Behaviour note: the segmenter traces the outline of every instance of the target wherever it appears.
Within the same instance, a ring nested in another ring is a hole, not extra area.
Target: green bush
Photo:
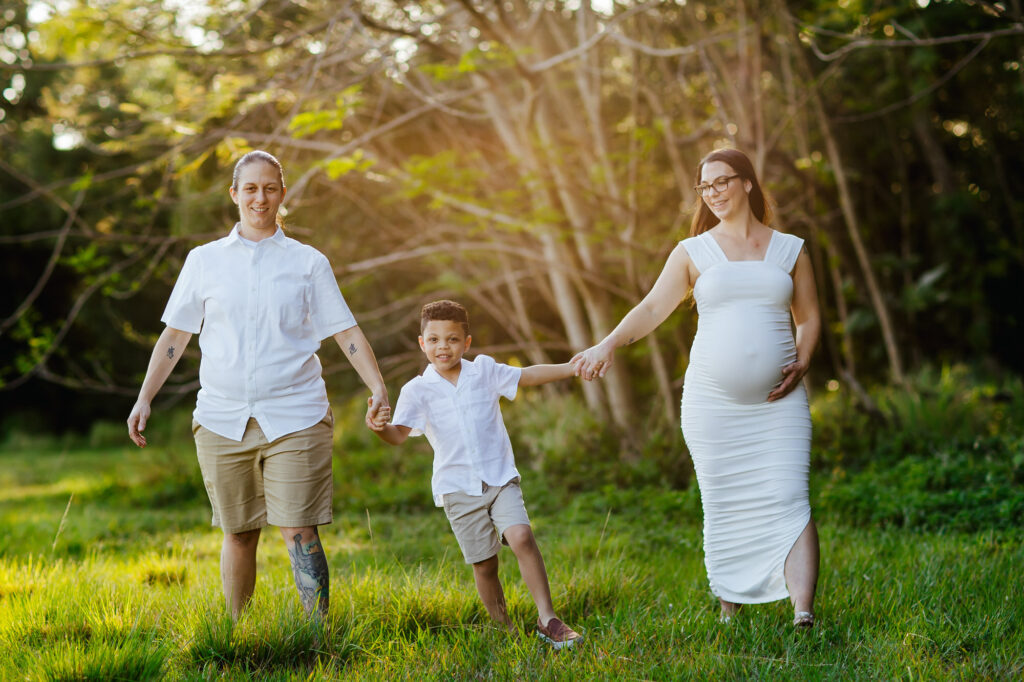
[[[501,404],[519,470],[528,483],[527,496],[535,503],[556,502],[568,494],[608,487],[625,489],[659,487],[684,490],[692,480],[692,466],[677,425],[652,424],[641,440],[620,439],[605,423],[592,414],[578,394],[557,394],[551,397],[539,390],[523,391],[514,402]],[[382,442],[364,426],[365,403],[362,397],[346,401],[334,400],[335,430],[335,497],[336,509],[382,511],[422,510],[434,507],[430,488],[433,454],[425,438],[414,438],[395,448]]]
[[[964,530],[1011,527],[1024,521],[1021,471],[1024,446],[1024,391],[1020,377],[987,377],[962,365],[924,370],[910,377],[907,388],[884,386],[870,389],[878,413],[867,412],[845,390],[823,391],[811,400],[815,512],[839,523]],[[605,510],[610,499],[618,510],[639,507],[652,516],[678,517],[680,500],[686,500],[684,516],[699,517],[699,501],[690,460],[677,423],[669,424],[654,406],[637,412],[649,415],[633,437],[625,437],[589,410],[579,392],[553,393],[534,388],[501,405],[531,506],[566,508],[571,500],[576,514],[586,508],[591,495],[599,495]],[[156,412],[146,432],[153,446],[140,454],[128,443],[124,423],[97,424],[87,436],[45,437],[8,430],[2,453],[49,453],[57,463],[87,450],[97,456],[124,450],[147,460],[142,479],[113,475],[75,495],[75,505],[105,504],[134,509],[206,508],[206,497],[191,441],[191,406]],[[335,401],[335,503],[337,511],[400,512],[433,509],[430,487],[433,454],[425,438],[415,438],[397,448],[382,443],[364,426],[364,396]],[[7,473],[25,484],[40,477],[38,469]],[[67,491],[58,495],[66,505]]]
[[[1013,530],[1024,524],[1024,438],[1018,435],[977,437],[970,447],[954,445],[939,449],[928,456],[908,455],[894,463],[882,461],[872,463],[860,471],[850,474],[838,469],[825,483],[819,497],[820,506],[834,523],[890,526],[932,530],[975,531],[992,529]]]
[[[827,471],[839,468],[855,471],[878,461],[894,463],[907,456],[930,456],[940,450],[951,448],[971,448],[976,438],[1007,433],[1024,433],[1024,385],[1019,377],[1008,375],[989,378],[963,365],[925,369],[909,377],[907,387],[881,386],[869,392],[878,409],[877,413],[868,412],[852,394],[842,390],[827,392],[815,397],[811,405],[814,444],[812,461],[818,469]]]
[[[593,413],[578,394],[545,395],[540,391],[525,391],[511,404],[503,405],[503,413],[520,471],[528,469],[540,474],[551,487],[570,493],[607,487],[631,488],[655,486],[682,489],[688,486],[692,476],[692,465],[677,424],[666,425],[663,418],[653,416],[638,430],[638,435],[619,437],[613,428]]]
[[[606,478],[608,469],[620,458],[606,425],[588,410],[582,401],[570,395],[548,396],[539,390],[521,391],[514,403],[502,405],[503,416],[510,436],[518,467],[521,471],[530,470],[542,475],[549,485],[574,491],[588,488]]]
[[[925,370],[909,378],[910,389],[877,386],[871,393],[882,414],[872,416],[842,391],[823,392],[812,399],[815,513],[837,523],[857,525],[877,524],[917,528],[961,530],[1008,528],[1022,521],[1021,446],[1024,435],[1024,396],[1019,378],[984,379],[963,366]],[[652,416],[634,439],[624,439],[588,409],[579,393],[554,394],[530,389],[502,407],[529,503],[534,507],[556,507],[581,515],[596,503],[595,518],[614,506],[619,514],[635,508],[654,518],[700,518],[700,498],[693,479],[692,464],[676,424],[667,425]],[[397,449],[382,444],[363,426],[361,399],[346,405],[336,402],[337,430],[336,499],[342,509],[409,510],[432,507],[429,488],[432,454],[424,439],[415,439]]]
[[[335,421],[334,450],[335,510],[401,511],[422,510],[434,507],[431,492],[432,452],[424,437],[411,438],[399,447],[391,446],[381,441],[364,424],[366,406],[365,397],[359,396],[346,401],[332,400]]]
[[[1024,394],[1020,378],[1012,376],[989,378],[961,365],[925,369],[909,378],[907,389],[887,385],[870,391],[880,413],[872,414],[853,402],[852,396],[841,391],[825,393],[811,402],[815,436],[811,459],[823,480],[818,501],[820,511],[840,523],[965,531],[1015,527],[1024,520]]]

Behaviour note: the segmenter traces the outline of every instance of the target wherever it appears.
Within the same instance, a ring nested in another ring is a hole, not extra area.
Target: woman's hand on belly
[[[798,359],[783,367],[782,370],[783,380],[780,385],[769,393],[766,401],[770,402],[781,399],[787,395],[799,384],[809,368],[809,363],[802,361]]]

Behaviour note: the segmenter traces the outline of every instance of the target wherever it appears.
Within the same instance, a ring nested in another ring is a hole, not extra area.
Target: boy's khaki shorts
[[[225,438],[192,421],[200,467],[213,511],[212,525],[221,527],[225,533],[239,533],[271,525],[299,528],[327,524],[333,520],[332,500],[333,494],[332,462],[333,416],[329,409],[323,420],[313,426],[268,442],[256,420],[250,417],[241,442]]]
[[[467,563],[471,564],[483,561],[497,554],[504,539],[504,533],[511,526],[530,523],[517,477],[503,486],[489,486],[483,483],[483,495],[473,496],[461,492],[443,494],[444,510]]]

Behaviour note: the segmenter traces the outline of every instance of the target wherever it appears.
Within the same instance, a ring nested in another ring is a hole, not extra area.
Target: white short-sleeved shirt
[[[194,416],[202,426],[228,439],[241,440],[249,417],[255,417],[269,441],[318,423],[330,407],[317,353],[321,340],[357,324],[342,295],[327,258],[316,249],[285,236],[279,228],[273,236],[247,245],[236,225],[228,236],[190,250],[161,319],[169,327],[199,335],[201,353],[200,384]]]
[[[439,375],[432,365],[402,387],[391,423],[411,428],[411,436],[425,435],[434,451],[432,488],[435,504],[442,507],[444,494],[458,492],[479,496],[482,492],[482,483],[492,486],[502,486],[518,476],[510,440],[500,412],[499,401],[502,396],[510,400],[515,399],[522,370],[496,361],[487,355],[479,355],[472,362],[462,358],[458,384],[454,385]]]

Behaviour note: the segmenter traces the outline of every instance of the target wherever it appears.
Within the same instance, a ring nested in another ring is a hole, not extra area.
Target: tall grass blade
[[[66,520],[74,497],[74,493],[71,493],[57,530],[51,547],[51,551],[55,551],[58,540],[65,526]]]

